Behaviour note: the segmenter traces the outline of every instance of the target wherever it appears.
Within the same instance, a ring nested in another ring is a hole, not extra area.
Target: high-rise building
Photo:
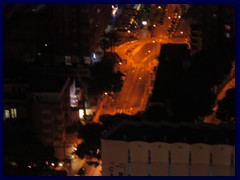
[[[93,55],[92,53],[95,51],[99,44],[100,37],[102,36],[104,32],[107,27],[111,22],[111,14],[112,8],[110,4],[76,4],[62,5],[52,5],[52,13],[53,19],[52,26],[52,30],[54,45],[54,49],[57,59],[60,63],[64,62],[70,65],[74,63],[90,61]]]
[[[228,4],[217,4],[215,5],[192,5],[189,10],[191,15],[190,17],[192,26],[191,29],[191,43],[193,51],[193,54],[201,49],[205,50],[206,49],[220,48],[223,50],[230,50],[230,51],[234,49],[235,39],[235,6]]]

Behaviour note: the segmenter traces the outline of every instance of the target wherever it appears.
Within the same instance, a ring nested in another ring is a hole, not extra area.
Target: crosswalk
[[[142,64],[138,63],[137,64],[133,64],[132,67],[135,68],[146,68],[148,66],[146,64],[140,63]]]
[[[116,109],[115,112],[115,114],[129,114],[130,115],[131,114],[131,110],[129,109]]]

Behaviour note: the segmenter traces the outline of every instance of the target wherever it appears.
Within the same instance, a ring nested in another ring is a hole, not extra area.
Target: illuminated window
[[[9,110],[4,110],[4,119],[9,119],[10,118],[10,114]]]
[[[229,38],[230,38],[230,33],[226,33],[226,37]]]
[[[14,118],[12,119],[17,118],[17,112],[16,108],[11,108],[11,118]]]
[[[68,65],[72,65],[71,61],[71,57],[69,56],[65,56],[65,64]]]
[[[84,111],[85,110],[81,109],[79,111],[79,118],[82,119],[84,118]]]

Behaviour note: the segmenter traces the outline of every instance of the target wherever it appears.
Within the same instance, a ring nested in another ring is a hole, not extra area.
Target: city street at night
[[[3,4],[3,126],[3,176],[235,176],[235,119],[235,93],[236,29],[235,4],[58,4],[13,4]]]

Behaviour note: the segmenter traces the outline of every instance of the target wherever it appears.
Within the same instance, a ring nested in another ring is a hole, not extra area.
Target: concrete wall
[[[142,141],[128,142],[102,139],[101,143],[102,147],[102,153],[103,175],[107,176],[111,175],[115,176],[119,176],[122,171],[121,175],[128,176],[126,175],[137,176],[226,176],[235,175],[235,147],[227,145],[213,145],[198,143],[194,144],[178,143],[171,143],[157,142],[149,143]]]

